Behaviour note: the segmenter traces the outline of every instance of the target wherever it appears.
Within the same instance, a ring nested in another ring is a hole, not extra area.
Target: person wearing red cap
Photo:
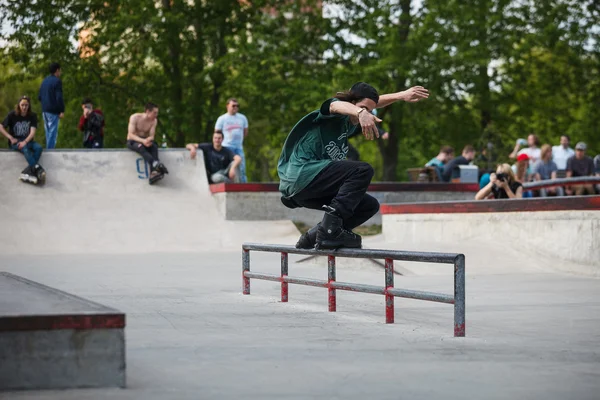
[[[320,108],[303,117],[293,128],[286,138],[278,164],[278,171],[282,204],[290,208],[302,207],[325,211],[323,219],[320,223],[301,236],[295,247],[300,248],[331,248],[348,247],[359,248],[362,244],[361,237],[351,231],[376,214],[379,209],[379,202],[366,192],[374,173],[373,168],[365,162],[346,160],[348,151],[348,138],[359,129],[369,141],[380,135],[375,124],[382,121],[371,113],[373,109],[385,107],[397,101],[417,102],[428,97],[429,93],[425,88],[418,86],[399,92],[380,96],[375,88],[365,82],[358,82],[348,91],[337,93],[335,97],[325,101]]]
[[[517,157],[517,161],[515,165],[515,171],[516,178],[519,182],[524,183],[529,181],[530,172],[529,169],[530,157],[526,154],[522,153]]]
[[[523,153],[517,156],[517,161],[512,168],[515,175],[516,181],[517,181],[523,184],[532,180],[533,177],[530,166],[531,159],[527,154]],[[533,193],[530,191],[523,191],[523,197],[526,198],[533,197]]]

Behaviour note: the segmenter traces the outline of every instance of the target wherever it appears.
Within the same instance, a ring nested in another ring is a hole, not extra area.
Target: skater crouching
[[[14,110],[10,111],[0,126],[0,131],[9,141],[9,145],[10,149],[21,152],[29,164],[21,173],[20,179],[24,182],[36,184],[45,182],[46,173],[39,163],[42,152],[42,146],[34,141],[34,137],[37,129],[37,115],[31,111],[31,106],[30,99],[26,96],[22,96],[19,101]]]
[[[147,103],[145,107],[145,112],[132,114],[129,120],[127,139],[127,147],[131,150],[136,152],[142,156],[151,169],[148,183],[152,184],[163,178],[164,174],[168,174],[168,170],[160,161],[158,157],[158,147],[154,139],[157,124],[158,106],[152,103]]]
[[[376,214],[379,209],[379,204],[376,199],[366,193],[374,172],[372,167],[365,162],[347,161],[348,145],[348,137],[360,129],[369,141],[380,135],[375,124],[382,121],[371,113],[373,109],[385,107],[397,101],[417,102],[428,97],[428,91],[421,86],[413,87],[405,91],[379,96],[374,87],[359,81],[349,91],[338,93],[335,97],[324,102],[319,109],[308,114],[297,123],[289,134],[284,144],[278,164],[278,172],[283,204],[290,208],[303,207],[325,211],[322,221],[299,238],[296,248],[310,248],[315,247],[319,249],[344,247],[359,248],[362,244],[362,238],[351,230],[360,225]]]

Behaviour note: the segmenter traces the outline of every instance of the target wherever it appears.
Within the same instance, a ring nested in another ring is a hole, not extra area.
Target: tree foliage
[[[544,142],[556,143],[563,132],[588,143],[594,153],[600,151],[600,95],[599,6],[595,0],[327,0],[321,13],[321,1],[231,0],[125,0],[34,0],[30,1],[2,0],[0,10],[8,27],[3,33],[4,53],[0,112],[11,109],[22,92],[37,98],[37,88],[51,61],[61,62],[67,110],[59,132],[59,147],[80,147],[81,135],[76,129],[82,97],[90,96],[106,114],[106,147],[124,147],[129,114],[141,111],[146,100],[160,105],[158,138],[165,134],[170,147],[209,140],[217,117],[225,111],[225,99],[236,96],[250,121],[250,134],[245,143],[249,175],[252,180],[276,180],[276,161],[286,135],[296,121],[338,90],[347,89],[357,80],[368,81],[383,93],[398,91],[415,84],[430,88],[430,100],[416,104],[395,104],[379,113],[391,139],[374,143],[354,138],[363,158],[376,167],[376,179],[393,180],[404,178],[404,169],[424,164],[443,145],[450,144],[459,151],[466,144],[493,144],[498,160],[505,158],[516,139],[536,132]]]

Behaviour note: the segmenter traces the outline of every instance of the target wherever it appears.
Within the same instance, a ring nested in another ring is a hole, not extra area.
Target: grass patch
[[[368,236],[380,234],[382,231],[382,225],[373,224],[375,225],[364,226],[360,226],[354,229],[353,231],[358,234],[362,236]],[[302,222],[293,221],[293,222],[302,235],[309,230],[310,226]]]

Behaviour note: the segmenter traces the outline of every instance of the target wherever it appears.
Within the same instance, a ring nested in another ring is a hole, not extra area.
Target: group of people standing
[[[239,104],[236,99],[230,98],[227,102],[227,112],[219,117],[215,125],[215,134],[220,140],[213,139],[213,145],[194,145],[204,151],[207,170],[211,172],[208,179],[212,182],[233,181],[246,183],[245,158],[242,142],[248,133],[248,119],[239,112]],[[45,182],[46,172],[39,162],[44,148],[34,140],[38,125],[38,118],[36,113],[32,111],[31,100],[28,96],[22,96],[13,110],[9,112],[0,125],[0,133],[8,139],[10,149],[21,152],[29,165],[21,172],[20,179],[24,182],[36,184]],[[155,137],[159,107],[153,103],[147,103],[143,113],[134,113],[129,120],[127,138],[127,147],[141,155],[151,168],[149,179],[151,184],[163,178],[168,171],[164,164],[160,161]],[[56,148],[59,122],[64,116],[65,109],[61,78],[61,67],[57,62],[49,65],[49,74],[43,81],[39,90],[38,98],[41,103],[46,139],[46,149]],[[94,107],[93,101],[88,97],[82,100],[82,114],[77,128],[83,133],[83,147],[91,149],[104,148],[104,115],[100,109]]]

